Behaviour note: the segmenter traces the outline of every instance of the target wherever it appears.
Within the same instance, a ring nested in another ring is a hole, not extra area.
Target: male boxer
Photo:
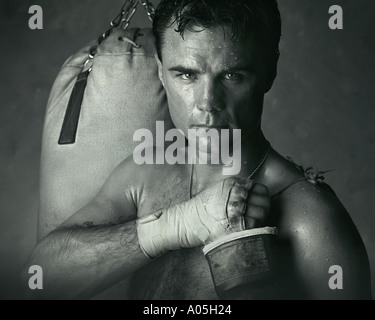
[[[371,299],[368,257],[362,241],[348,213],[329,187],[321,182],[318,175],[307,175],[271,148],[261,131],[261,119],[264,95],[271,87],[276,74],[280,33],[280,18],[275,0],[242,0],[228,1],[206,0],[164,0],[158,7],[154,21],[154,30],[158,55],[159,76],[165,88],[173,124],[187,136],[188,129],[201,128],[205,132],[211,129],[219,131],[241,129],[241,171],[235,176],[225,176],[222,169],[229,163],[188,164],[136,165],[131,156],[116,168],[95,198],[39,243],[27,265],[39,265],[43,267],[44,289],[31,292],[37,297],[72,299],[79,298],[175,299],[218,299],[216,291],[209,264],[202,251],[203,247],[247,230],[266,230],[262,227],[277,228],[275,251],[262,256],[267,261],[278,260],[275,278],[270,282],[260,280],[255,287],[248,286],[237,295],[227,298],[254,299]],[[341,267],[343,287],[335,290],[330,285],[330,267],[334,265]],[[198,148],[211,147],[211,140],[203,138]],[[235,268],[244,261],[236,260],[234,266],[228,260],[223,268]],[[247,265],[255,263],[256,257],[248,259],[245,251]]]

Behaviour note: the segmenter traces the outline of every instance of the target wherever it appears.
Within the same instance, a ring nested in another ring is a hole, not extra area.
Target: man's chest
[[[166,209],[175,205],[189,200],[190,196],[190,180],[182,174],[173,172],[167,176],[163,175],[151,177],[138,192],[137,201],[137,212],[138,218],[155,212],[164,209]]]
[[[130,282],[131,297],[137,299],[216,299],[216,296],[208,264],[200,247],[200,248],[175,250],[157,258],[145,267],[137,271],[133,276]],[[190,200],[190,180],[182,174],[172,172],[167,176],[154,179],[141,190],[138,199],[138,218],[160,210],[165,209],[186,201]]]

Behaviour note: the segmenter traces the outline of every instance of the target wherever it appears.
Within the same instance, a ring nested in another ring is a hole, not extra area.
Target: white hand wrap
[[[169,251],[184,248],[191,248],[207,244],[225,235],[246,229],[245,225],[244,214],[246,210],[246,202],[247,192],[251,187],[253,180],[242,181],[236,178],[232,177],[216,183],[199,194],[199,195],[188,201],[141,218],[137,222],[138,239],[141,247],[146,256],[150,258],[155,258]],[[231,191],[237,184],[237,187],[231,196]]]

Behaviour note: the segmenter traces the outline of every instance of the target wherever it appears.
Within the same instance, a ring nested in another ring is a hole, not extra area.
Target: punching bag
[[[166,130],[173,127],[167,106],[166,95],[158,76],[154,42],[151,29],[126,29],[135,10],[138,1],[131,1],[126,11],[124,7],[109,31],[70,57],[63,65],[53,85],[46,108],[43,133],[40,173],[40,204],[38,222],[38,239],[42,238],[93,199],[114,168],[133,152],[134,148],[139,142],[133,142],[133,135],[136,130],[142,128],[149,129],[154,135],[156,121],[164,121]],[[147,12],[150,14],[151,4]]]

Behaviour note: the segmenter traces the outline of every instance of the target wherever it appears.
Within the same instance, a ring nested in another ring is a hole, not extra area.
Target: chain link
[[[144,8],[147,14],[150,21],[153,21],[153,18],[155,13],[155,9],[153,5],[147,0],[127,0],[123,6],[124,11],[121,21],[123,30],[127,29],[130,23],[131,19],[135,13],[137,9],[138,4],[141,4]],[[126,2],[129,2],[129,6],[125,9]]]
[[[129,2],[129,3],[125,10],[121,20],[121,25],[124,30],[129,26],[131,18],[132,18],[135,13],[137,9],[138,4],[138,0],[126,0],[124,5],[123,7],[125,8],[127,2]]]
[[[146,12],[150,21],[152,22],[155,14],[155,9],[151,2],[150,2],[147,0],[139,0],[139,2],[143,5]]]
[[[120,13],[116,14],[118,15],[112,19],[111,24],[110,22],[111,27],[118,27],[120,24],[123,18],[123,17],[129,9],[126,6],[129,0],[125,0],[125,1],[122,6],[120,10]],[[134,0],[130,1],[133,2],[134,2]]]

